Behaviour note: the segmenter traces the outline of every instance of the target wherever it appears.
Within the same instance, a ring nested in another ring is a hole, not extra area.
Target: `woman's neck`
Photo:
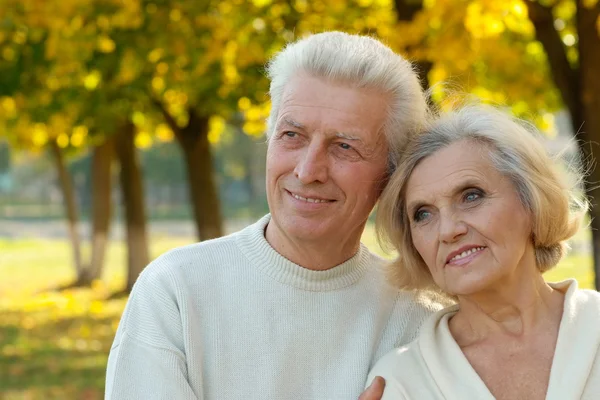
[[[505,339],[511,337],[516,339],[530,336],[540,330],[558,326],[561,320],[564,297],[562,293],[553,289],[545,283],[541,274],[535,269],[534,273],[528,276],[510,280],[485,291],[466,296],[459,296],[459,311],[450,321],[450,330],[456,341],[461,347],[495,338]]]

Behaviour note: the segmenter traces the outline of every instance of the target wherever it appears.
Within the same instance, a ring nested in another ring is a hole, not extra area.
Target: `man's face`
[[[380,194],[386,174],[388,148],[382,129],[386,117],[387,97],[376,91],[355,88],[306,75],[298,75],[290,80],[283,92],[279,114],[268,148],[266,177],[268,203],[277,232],[298,241],[319,242],[327,241],[344,245],[350,240],[359,241],[365,223]]]

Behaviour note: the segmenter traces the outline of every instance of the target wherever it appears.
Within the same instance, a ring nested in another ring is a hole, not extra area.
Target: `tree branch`
[[[156,99],[154,96],[150,96],[152,104],[160,111],[164,118],[167,124],[176,135],[177,135],[180,129],[175,120],[166,109],[160,100]]]
[[[572,68],[568,60],[565,49],[559,34],[554,27],[554,18],[552,12],[552,8],[544,6],[535,1],[528,0],[526,4],[528,8],[529,18],[536,30],[536,38],[543,46],[547,56],[554,82],[561,94],[563,101],[573,117],[577,117],[579,110],[579,98],[578,94],[579,90],[577,71]]]
[[[395,0],[394,2],[397,14],[397,20],[400,22],[408,22],[412,21],[416,13],[423,9],[423,4],[422,0]]]

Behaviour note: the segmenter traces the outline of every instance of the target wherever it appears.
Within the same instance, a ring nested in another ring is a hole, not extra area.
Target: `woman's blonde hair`
[[[576,184],[570,185],[534,133],[509,115],[490,106],[471,105],[443,115],[434,121],[422,132],[410,139],[399,167],[391,177],[381,197],[377,212],[377,232],[380,243],[384,248],[398,250],[398,258],[390,266],[389,277],[395,286],[405,289],[419,289],[424,288],[437,289],[428,268],[413,245],[405,201],[407,183],[413,171],[421,161],[453,143],[465,140],[485,145],[489,150],[489,157],[492,164],[499,172],[510,179],[523,205],[532,217],[532,235],[537,267],[542,273],[556,265],[566,251],[566,241],[577,232],[582,216],[587,209],[587,203],[576,189]]]

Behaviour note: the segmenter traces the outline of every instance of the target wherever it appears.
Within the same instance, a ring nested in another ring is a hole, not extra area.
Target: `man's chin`
[[[293,215],[286,215],[278,218],[276,220],[281,229],[282,229],[286,236],[291,236],[305,240],[315,240],[319,238],[325,238],[332,236],[326,234],[330,230],[328,224],[324,221],[325,216],[321,215],[317,216]]]

